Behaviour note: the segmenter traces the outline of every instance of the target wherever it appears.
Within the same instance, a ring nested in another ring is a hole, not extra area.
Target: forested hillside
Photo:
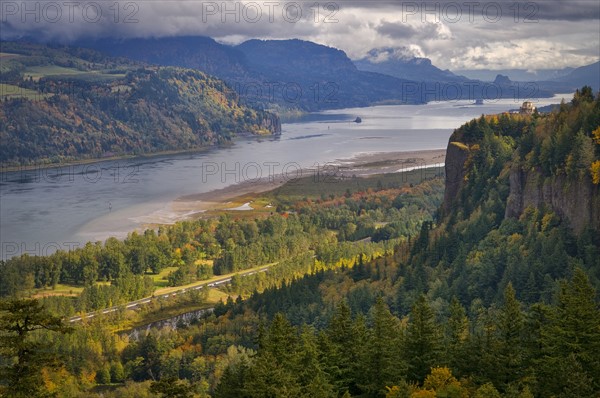
[[[380,187],[290,202],[272,195],[281,213],[253,221],[223,219],[209,223],[180,224],[156,236],[143,236],[148,242],[161,241],[181,267],[198,264],[193,253],[214,251],[213,271],[234,269],[242,258],[270,261],[273,247],[285,252],[273,254],[281,259],[274,270],[236,279],[221,289],[231,296],[192,324],[146,332],[137,339],[113,332],[108,325],[122,322],[126,312],[100,318],[68,331],[34,302],[12,299],[2,303],[3,389],[30,397],[43,392],[63,396],[148,397],[406,397],[543,398],[551,397],[596,398],[600,392],[600,317],[598,290],[600,286],[600,236],[592,218],[580,224],[563,206],[569,204],[570,184],[587,189],[586,203],[596,203],[600,149],[600,98],[585,87],[553,114],[525,116],[508,114],[484,116],[457,129],[449,142],[444,202],[436,178],[413,186]],[[103,270],[108,258],[117,258],[125,271],[140,258],[130,236],[129,241],[82,249],[77,266],[53,270],[54,261],[21,257],[3,265],[15,287],[14,297],[42,279],[46,270],[59,278],[79,274],[97,281],[103,279],[89,270]],[[513,175],[524,170],[537,175],[540,195],[561,180],[565,186],[551,196],[564,199],[546,203],[526,193],[519,208],[509,211],[519,187]],[[23,367],[41,357],[24,355],[18,348],[38,343],[57,365]],[[52,331],[16,333],[26,314],[39,314],[28,318]],[[45,300],[46,311],[60,313],[67,298]],[[19,370],[37,383],[17,383]],[[106,258],[93,253],[116,254]],[[93,283],[85,289],[102,289]]]
[[[2,42],[3,65],[0,75],[0,138],[3,144],[0,154],[0,163],[5,166],[50,163],[124,155],[134,155],[173,150],[192,150],[230,141],[235,134],[271,134],[280,132],[280,122],[276,115],[241,105],[237,94],[223,82],[197,71],[179,68],[162,68],[146,66],[121,59],[111,59],[89,50],[66,48],[55,49],[42,46]]]
[[[312,276],[288,286],[256,294],[245,303],[245,312],[232,307],[229,317],[234,324],[243,319],[237,312],[261,314],[271,320],[269,328],[258,327],[257,355],[242,358],[230,365],[217,387],[215,397],[262,396],[260,391],[270,391],[273,396],[451,397],[597,397],[600,392],[598,358],[600,354],[600,315],[597,289],[600,284],[600,235],[593,215],[598,208],[598,169],[600,154],[600,99],[585,86],[571,102],[549,116],[500,115],[483,117],[457,129],[450,140],[446,171],[446,198],[436,224],[424,223],[419,235],[408,244],[397,245],[392,256],[358,264],[350,271]],[[524,169],[538,173],[541,194],[549,184],[564,183],[561,191],[554,190],[555,201],[534,200],[527,194],[521,212],[508,211],[510,195],[515,195],[514,172]],[[563,208],[577,194],[585,205],[577,220]],[[585,187],[585,191],[572,192],[572,186]]]

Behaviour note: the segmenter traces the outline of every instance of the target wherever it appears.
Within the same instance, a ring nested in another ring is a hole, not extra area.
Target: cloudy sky
[[[419,56],[431,58],[435,65],[452,70],[469,69],[503,69],[516,68],[532,70],[582,66],[597,61],[600,56],[600,0],[490,1],[486,0],[390,1],[365,0],[351,1],[314,1],[310,3],[272,0],[244,1],[127,1],[113,0],[83,1],[71,0],[43,1],[17,1],[1,0],[0,5],[0,34],[4,40],[25,35],[39,40],[68,42],[85,37],[153,37],[187,35],[208,35],[223,43],[235,44],[251,38],[275,39],[300,38],[343,49],[352,59],[364,58],[371,49],[386,47],[397,49],[391,53],[399,57]]]

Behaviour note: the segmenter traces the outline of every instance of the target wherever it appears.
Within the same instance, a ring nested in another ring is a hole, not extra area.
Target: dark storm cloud
[[[399,22],[390,22],[383,20],[375,29],[380,34],[394,39],[401,40],[414,39],[418,41],[423,40],[433,40],[446,39],[449,37],[443,31],[441,24],[430,22],[417,24],[417,28],[405,23]]]
[[[98,0],[0,0],[0,38],[5,39],[24,36],[43,41],[72,42],[82,38],[107,37],[125,38],[194,35],[210,36],[219,41],[234,44],[253,38],[270,39],[300,38],[343,49],[353,59],[364,58],[372,48],[407,46],[415,56],[431,58],[441,68],[476,68],[478,61],[494,67],[548,68],[591,63],[598,59],[600,6],[599,0],[491,1],[487,0],[389,1],[350,1],[346,0],[301,2],[273,0],[223,1],[186,0],[180,1]]]
[[[360,19],[362,15],[380,11],[392,19],[399,19],[405,24],[377,21],[370,21],[379,33],[391,38],[406,39],[415,37],[427,39],[438,34],[437,28],[428,25],[432,22],[440,22],[448,24],[463,23],[487,23],[491,29],[499,29],[509,25],[542,23],[546,21],[596,21],[600,19],[600,2],[596,0],[491,1],[487,0],[467,0],[407,1],[403,0],[361,1],[340,0],[307,3],[284,0],[264,0],[251,2],[190,0],[176,1],[163,1],[119,0],[115,1],[61,0],[22,1],[2,0],[0,7],[1,38],[23,35],[35,36],[41,39],[71,41],[83,36],[150,37],[201,34],[215,37],[236,36],[261,37],[285,37],[329,29],[336,30],[335,23],[347,24],[343,19],[353,12]],[[297,11],[303,15],[296,20]],[[599,28],[597,23],[589,29]]]
[[[208,35],[216,37],[243,35],[254,37],[287,35],[294,32],[305,33],[307,22],[335,23],[335,16],[339,11],[339,7],[330,10],[324,3],[316,12],[313,5],[296,2],[263,0],[250,2],[232,1],[158,1],[120,0],[114,1],[91,0],[53,1],[49,0],[24,2],[20,1],[2,0],[0,8],[1,37],[6,38],[23,35],[36,37],[40,39],[70,41],[83,37],[153,37],[187,35]]]
[[[375,29],[381,34],[396,39],[407,39],[411,38],[416,35],[417,31],[416,29],[409,25],[401,23],[397,23],[391,22],[384,21]]]
[[[517,12],[520,19],[527,17],[532,20],[553,20],[580,21],[600,19],[600,2],[596,0],[541,0],[533,1],[511,0],[428,0],[420,1],[398,0],[367,1],[339,0],[335,2],[342,6],[348,6],[364,8],[394,10],[398,13],[412,13],[414,9],[420,14],[436,8],[454,13],[457,8],[466,16],[471,13],[479,17],[483,14],[495,12],[495,8],[501,8],[503,16],[514,16]]]

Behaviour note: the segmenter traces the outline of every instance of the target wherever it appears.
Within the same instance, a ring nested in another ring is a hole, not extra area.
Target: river
[[[425,105],[395,105],[327,111],[308,115],[293,123],[283,123],[281,135],[269,137],[243,137],[235,140],[234,145],[202,152],[108,161],[58,168],[39,168],[32,170],[0,173],[0,258],[4,259],[24,252],[42,256],[56,250],[76,247],[87,241],[103,240],[108,236],[124,237],[128,232],[150,221],[173,222],[175,216],[170,207],[172,200],[184,195],[206,192],[258,177],[295,176],[299,168],[305,168],[366,153],[410,151],[445,148],[452,131],[465,122],[482,114],[498,113],[519,107],[521,101],[503,99],[481,105],[473,105],[468,101],[433,102]],[[558,95],[554,98],[536,100],[536,106],[558,103],[561,98],[570,99],[572,95]],[[360,124],[352,122],[358,116],[363,120]]]

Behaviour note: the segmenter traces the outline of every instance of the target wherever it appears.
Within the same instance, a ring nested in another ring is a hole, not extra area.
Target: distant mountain
[[[562,69],[554,69],[530,71],[521,69],[495,70],[457,70],[457,72],[474,79],[479,79],[483,81],[493,81],[499,74],[507,77],[513,82],[518,82],[522,84],[526,83],[535,84],[537,91],[549,91],[560,93],[574,92],[578,88],[584,85],[591,86],[595,91],[600,89],[600,61],[592,64],[576,68],[569,67]]]
[[[342,50],[306,41],[296,39],[288,40],[259,40],[253,39],[234,47],[243,54],[253,69],[268,76],[277,76],[281,78],[289,76],[309,76],[329,77],[335,74],[342,76],[346,73],[354,74],[358,73],[357,68]]]
[[[388,102],[401,103],[420,103],[425,101],[418,94],[407,92],[406,87],[415,83],[408,80],[371,72],[359,71],[345,53],[341,50],[307,41],[295,39],[291,40],[251,40],[241,44],[235,48],[243,53],[248,61],[249,67],[255,74],[268,77],[270,82],[277,82],[293,92],[295,87],[301,87],[302,103],[303,109],[312,110],[328,108],[338,108],[369,105]]]
[[[221,44],[209,37],[199,36],[182,36],[178,37],[148,38],[136,38],[119,40],[115,39],[88,40],[76,42],[77,46],[91,48],[112,56],[126,57],[135,60],[151,64],[183,67],[197,69],[221,78],[242,77],[246,76],[246,61],[243,54],[232,47]]]
[[[392,48],[372,49],[365,58],[354,61],[354,63],[359,70],[381,73],[392,76],[420,82],[422,81],[445,82],[459,82],[468,81],[465,77],[456,75],[448,70],[442,70],[433,65],[430,59],[415,57],[409,57],[397,55]]]
[[[299,40],[251,40],[234,47],[224,45],[205,37],[174,37],[156,39],[98,40],[78,43],[114,56],[125,56],[132,59],[160,65],[179,66],[198,69],[223,79],[248,102],[261,107],[277,107],[289,109],[317,110],[370,105],[383,102],[412,103],[423,102],[417,94],[405,95],[403,90],[407,80],[358,70],[343,51],[311,42]]]
[[[553,87],[525,87],[520,83],[512,81],[509,76],[496,74],[495,78],[491,78],[484,81],[455,74],[448,70],[443,70],[433,65],[430,59],[412,56],[406,48],[387,48],[373,49],[363,58],[354,62],[358,69],[399,77],[418,82],[419,86],[418,91],[421,97],[429,101],[434,100],[495,100],[499,98],[508,98],[516,96],[525,98],[540,97],[548,97],[552,95]],[[493,87],[489,87],[491,80]]]
[[[364,70],[357,68],[344,52],[338,49],[303,40],[250,40],[237,46],[227,46],[205,37],[172,37],[155,39],[98,40],[78,43],[114,56],[123,56],[136,60],[159,65],[178,66],[197,69],[225,80],[241,97],[245,102],[257,107],[279,110],[299,109],[306,111],[398,103],[416,104],[431,101],[465,99],[474,100],[478,98],[489,99],[514,96],[515,90],[512,86],[509,90],[491,90],[482,82],[467,79],[439,69],[423,58],[404,61],[399,57],[388,57],[388,62],[381,62],[381,55],[386,49],[374,50],[366,63],[358,63]],[[535,96],[544,97],[553,95],[550,91],[541,89],[535,92]]]
[[[579,87],[585,85],[591,86],[593,90],[597,91],[600,90],[600,61],[595,63],[585,66],[580,67],[575,69],[565,76],[561,77],[557,80],[561,82],[570,84],[576,87]]]
[[[173,150],[192,150],[227,142],[236,134],[272,134],[280,131],[280,122],[275,114],[241,105],[237,94],[222,81],[196,70],[171,67],[158,67],[110,58],[90,50],[60,48],[11,42],[0,42],[3,62],[0,78],[2,85],[2,100],[0,104],[0,139],[2,146],[0,153],[0,164],[13,166],[43,163],[54,163],[119,155],[142,154]]]
[[[492,70],[488,69],[466,70],[454,70],[454,73],[464,76],[470,79],[474,79],[489,82],[493,81],[498,74],[504,75],[508,77],[513,81],[526,82],[551,80],[559,78],[567,75],[575,69],[573,68],[565,68],[563,69],[549,69],[537,70],[515,69],[508,69]]]

